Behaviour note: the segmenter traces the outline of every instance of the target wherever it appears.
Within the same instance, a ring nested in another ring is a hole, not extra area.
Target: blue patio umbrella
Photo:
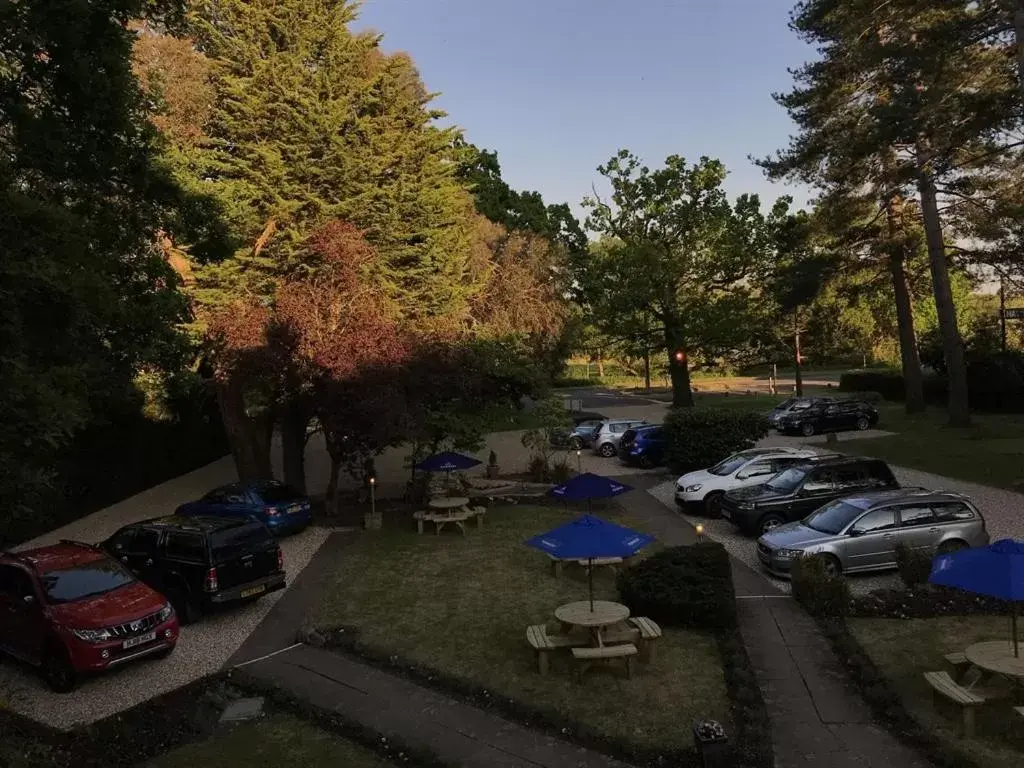
[[[428,457],[414,466],[415,469],[432,472],[442,471],[447,472],[466,469],[479,465],[481,461],[471,457],[454,452],[443,452]]]
[[[650,536],[604,520],[586,513],[577,519],[528,540],[525,544],[560,559],[585,559],[589,561],[588,577],[589,599],[593,610],[593,559],[598,558],[632,556],[654,539]]]
[[[551,489],[549,495],[566,501],[575,500],[586,500],[589,510],[589,503],[592,498],[610,498],[632,490],[631,486],[606,477],[587,472],[575,476],[567,482]]]
[[[1024,599],[1024,544],[1010,539],[1003,539],[987,546],[962,550],[935,558],[929,580],[933,584],[957,588],[1011,602],[1011,622],[1015,657],[1020,657],[1017,634],[1017,602]]]

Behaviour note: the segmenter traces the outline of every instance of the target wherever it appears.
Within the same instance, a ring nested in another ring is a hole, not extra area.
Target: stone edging
[[[818,618],[817,622],[834,651],[870,708],[877,722],[899,741],[922,754],[937,768],[987,768],[981,762],[973,760],[964,754],[951,753],[940,738],[918,723],[904,706],[900,697],[850,630],[843,618]]]
[[[345,626],[301,630],[297,639],[310,645],[332,649],[351,655],[369,664],[459,699],[474,706],[493,711],[519,724],[625,761],[662,768],[696,768],[701,764],[694,749],[673,749],[662,751],[641,747],[624,740],[610,737],[551,708],[541,707],[499,694],[473,682],[389,653],[359,641],[357,630]],[[770,768],[774,760],[770,737],[770,726],[763,700],[738,629],[717,633],[731,710],[737,717],[737,766],[744,768]],[[739,706],[744,699],[750,703],[749,708]],[[752,744],[744,740],[752,738],[759,739]],[[689,730],[689,723],[680,726]]]

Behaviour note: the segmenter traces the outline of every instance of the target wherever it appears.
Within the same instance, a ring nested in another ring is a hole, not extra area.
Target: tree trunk
[[[794,382],[795,394],[798,396],[803,396],[803,383],[801,357],[801,346],[800,337],[801,331],[799,321],[799,315],[798,313],[794,315]]]
[[[948,380],[948,410],[950,427],[970,427],[971,419],[969,407],[965,357],[962,339],[958,328],[955,306],[952,295],[940,217],[938,209],[936,188],[922,146],[917,147],[918,187],[932,279],[934,297],[942,340]]]
[[[598,372],[598,377],[603,379],[605,375],[604,370],[604,361],[603,352],[600,348],[597,352],[597,360],[596,360]]]
[[[284,482],[301,493],[306,494],[305,459],[306,434],[309,421],[309,413],[304,404],[294,397],[283,406],[280,425]]]
[[[905,388],[905,410],[907,414],[923,412],[925,408],[922,369],[917,346],[912,303],[905,266],[903,246],[891,247],[888,259],[888,263],[893,283],[902,368]],[[890,238],[894,234],[892,221],[890,219]]]
[[[243,482],[251,482],[272,478],[270,457],[269,442],[263,433],[262,425],[248,416],[245,406],[244,392],[240,384],[230,378],[218,379],[215,386],[220,414],[231,448],[239,480]]]
[[[651,388],[651,376],[650,355],[650,351],[648,348],[644,353],[644,373],[645,389],[649,392]]]
[[[665,336],[668,353],[669,372],[671,380],[673,398],[672,403],[673,407],[692,407],[694,403],[691,388],[685,339],[680,330],[674,326],[666,324],[665,331]]]
[[[1019,87],[1024,97],[1024,0],[1016,0],[1017,7],[1013,17],[1016,47],[1016,55],[1019,83]]]
[[[336,516],[338,512],[338,491],[341,462],[332,455],[330,458],[330,470],[328,483],[325,498],[325,507],[328,514]]]

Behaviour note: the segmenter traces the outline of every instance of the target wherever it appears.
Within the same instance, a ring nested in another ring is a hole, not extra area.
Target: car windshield
[[[834,535],[839,533],[859,515],[863,513],[863,508],[841,501],[837,501],[822,507],[807,517],[803,522],[805,526],[820,532]]]
[[[738,454],[725,459],[721,462],[708,470],[708,473],[719,476],[727,476],[734,473],[748,461],[752,457]]]
[[[790,398],[778,404],[773,410],[778,411],[782,411],[786,410],[792,406],[797,400]]]
[[[90,563],[63,570],[52,571],[42,575],[42,582],[48,603],[55,604],[69,603],[109,593],[135,582],[134,577],[117,562],[111,559],[102,559]]]
[[[590,420],[579,423],[576,427],[576,431],[592,431],[596,429],[601,426],[602,422],[598,420]]]
[[[286,485],[278,483],[272,483],[264,486],[259,489],[260,495],[264,501],[270,504],[298,500],[303,497],[298,491]]]
[[[806,475],[806,471],[795,468],[791,468],[785,470],[768,481],[766,485],[773,490],[780,492],[790,492],[796,489],[803,481]]]

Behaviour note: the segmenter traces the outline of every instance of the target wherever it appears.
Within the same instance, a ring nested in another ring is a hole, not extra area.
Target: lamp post
[[[371,511],[364,519],[366,528],[370,530],[379,530],[382,526],[382,520],[376,512],[375,499],[375,492],[376,478],[372,474],[368,479],[370,493]]]
[[[696,534],[696,538],[698,543],[703,541],[703,534],[704,528],[702,524],[698,523],[695,527]]]
[[[577,461],[577,465],[578,473],[582,474],[581,469],[581,450],[577,449],[576,453]]]

